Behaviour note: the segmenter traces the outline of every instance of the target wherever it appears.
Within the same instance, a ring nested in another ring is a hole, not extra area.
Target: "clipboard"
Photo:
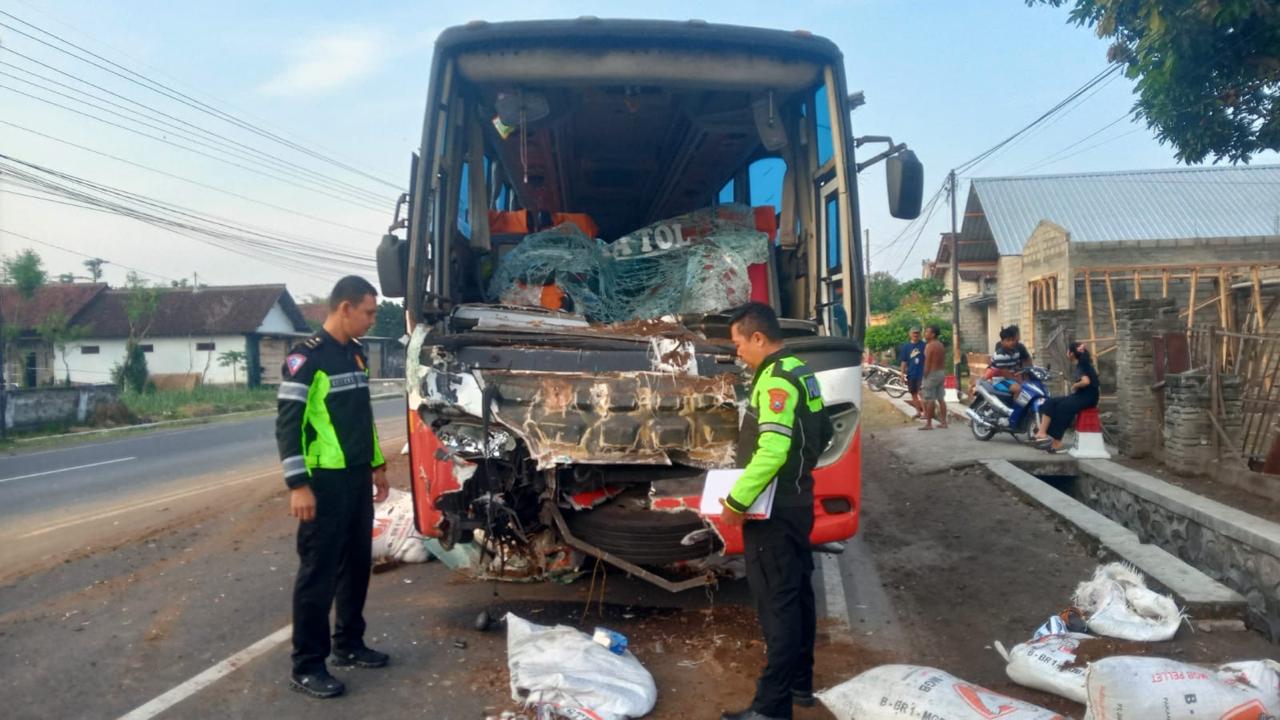
[[[700,504],[700,513],[705,516],[721,516],[724,510],[719,501],[723,498],[727,498],[734,485],[743,473],[743,469],[716,469],[708,471]],[[761,520],[770,518],[776,491],[776,479],[761,492],[745,514],[746,519]]]

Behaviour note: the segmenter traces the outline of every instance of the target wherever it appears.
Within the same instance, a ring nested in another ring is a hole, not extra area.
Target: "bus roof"
[[[790,31],[709,23],[697,20],[681,21],[607,19],[583,17],[571,20],[548,20],[493,23],[478,21],[445,29],[437,39],[436,50],[438,54],[524,46],[531,47],[612,48],[650,48],[660,46],[708,51],[728,51],[737,53],[778,55],[821,62],[839,62],[842,54],[833,42],[803,30]]]

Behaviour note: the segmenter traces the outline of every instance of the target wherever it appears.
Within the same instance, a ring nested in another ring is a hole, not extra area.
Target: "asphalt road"
[[[82,443],[63,448],[0,456],[0,524],[15,516],[50,510],[72,503],[89,503],[110,499],[126,492],[155,490],[164,485],[187,478],[267,464],[276,458],[273,415],[215,422],[170,430],[158,430],[128,437]],[[374,401],[374,411],[382,438],[404,436],[404,400],[397,398]]]

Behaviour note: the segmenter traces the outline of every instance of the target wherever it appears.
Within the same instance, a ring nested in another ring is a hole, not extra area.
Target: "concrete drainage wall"
[[[1106,471],[1099,472],[1095,463],[1080,462],[1075,485],[1075,497],[1092,509],[1135,532],[1142,542],[1154,544],[1243,595],[1249,603],[1249,624],[1264,632],[1274,642],[1280,642],[1280,541],[1224,518],[1213,511],[1215,505],[1230,512],[1239,512],[1192,495],[1172,486],[1167,487],[1192,497],[1180,499],[1176,493],[1170,496],[1143,486],[1162,482],[1137,473],[1138,478],[1125,478],[1126,468],[1108,462]],[[1132,484],[1139,479],[1146,479],[1142,484]]]

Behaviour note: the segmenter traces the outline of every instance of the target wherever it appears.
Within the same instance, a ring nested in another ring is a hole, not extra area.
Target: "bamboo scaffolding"
[[[1086,309],[1088,317],[1088,324],[1090,343],[1090,347],[1096,347],[1096,333],[1094,313],[1094,308],[1091,285],[1091,275],[1087,270],[1084,277],[1086,298]]]
[[[1115,302],[1112,284],[1112,277],[1110,272],[1105,272],[1105,283],[1107,294],[1108,304],[1108,308],[1112,327],[1113,335],[1118,336],[1118,327]]]

